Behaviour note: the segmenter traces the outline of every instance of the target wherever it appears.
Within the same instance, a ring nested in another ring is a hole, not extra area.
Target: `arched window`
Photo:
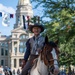
[[[26,40],[28,39],[28,35],[24,34],[23,33],[20,37],[19,48],[19,52],[21,53],[25,53],[26,49]]]
[[[24,34],[20,36],[20,39],[25,39],[25,35]]]
[[[20,47],[19,50],[20,53],[25,53],[26,51],[26,47]]]
[[[21,41],[23,39],[28,39],[29,36],[26,34],[22,34],[20,37]]]

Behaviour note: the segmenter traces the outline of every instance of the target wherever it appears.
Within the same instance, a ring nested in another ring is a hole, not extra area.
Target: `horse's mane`
[[[54,41],[49,41],[47,36],[45,37],[45,41],[44,45],[47,44],[48,44],[53,47],[57,47],[58,41],[57,39],[54,43]]]
[[[55,47],[53,48],[58,48],[57,44],[59,43],[51,41],[49,42],[48,42],[50,46]],[[58,49],[57,50],[58,55],[60,53]]]
[[[50,46],[55,47],[57,47],[57,44],[55,42],[51,41],[49,42],[48,42]]]

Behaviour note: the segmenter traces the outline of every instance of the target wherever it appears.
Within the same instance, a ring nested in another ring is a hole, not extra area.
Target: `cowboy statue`
[[[43,25],[42,25],[38,23],[33,24],[35,25],[30,25],[29,30],[35,35],[33,37],[28,39],[26,43],[26,51],[24,57],[23,63],[22,66],[22,70],[21,75],[27,75],[28,73],[28,69],[29,71],[32,66],[32,63],[34,60],[35,59],[38,57],[39,53],[42,49],[44,45],[45,39],[45,37],[41,36],[40,33],[41,33],[45,30],[44,29]]]

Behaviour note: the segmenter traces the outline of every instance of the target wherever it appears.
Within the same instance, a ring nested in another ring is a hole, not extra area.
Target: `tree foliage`
[[[75,43],[75,0],[31,0],[32,2],[36,2],[36,4],[35,8],[38,8],[40,5],[43,9],[43,14],[42,19],[45,18],[47,18],[42,21],[42,22],[45,26],[46,29],[45,30],[44,35],[48,35],[49,39],[52,40],[57,40],[58,38],[59,42],[59,46],[61,51],[59,52],[61,52],[60,55],[60,63],[61,65],[65,64],[67,65],[71,64],[75,65],[75,59],[74,61],[75,57],[75,45],[74,47]],[[51,19],[47,21],[46,19]]]

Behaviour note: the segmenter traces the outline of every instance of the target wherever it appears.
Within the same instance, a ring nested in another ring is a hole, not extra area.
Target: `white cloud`
[[[1,4],[0,5],[0,11],[3,11],[8,13],[15,14],[15,9],[11,7],[7,7]]]

